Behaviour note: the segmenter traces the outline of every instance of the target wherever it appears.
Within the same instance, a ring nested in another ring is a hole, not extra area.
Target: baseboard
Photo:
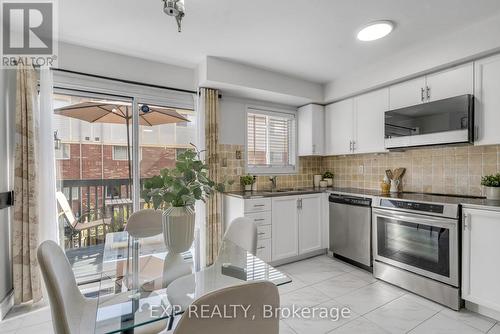
[[[473,302],[465,301],[465,308],[469,310],[480,314],[494,319],[498,321],[500,321],[500,312],[491,309],[474,303]]]
[[[8,293],[6,297],[0,302],[0,321],[4,319],[7,314],[11,309],[14,305],[14,294],[13,289],[12,291]]]
[[[327,253],[327,249],[322,249],[315,251],[306,253],[301,255],[275,261],[271,261],[269,264],[273,266],[278,266],[303,260],[320,255],[323,255]]]

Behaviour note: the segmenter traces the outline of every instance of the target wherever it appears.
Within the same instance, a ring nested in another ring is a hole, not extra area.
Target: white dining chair
[[[276,316],[267,317],[268,314],[264,312],[264,308],[275,311],[279,306],[279,294],[278,289],[273,283],[265,281],[259,282],[253,282],[234,286],[215,291],[199,298],[192,305],[190,311],[186,311],[180,319],[173,333],[176,334],[190,334],[195,333],[214,334],[227,333],[250,334],[258,333],[261,334],[279,334],[279,314],[274,313]],[[250,306],[246,313],[240,308],[233,316],[226,318],[223,316],[202,317],[201,312],[202,308],[206,310],[224,309],[224,305],[229,310],[234,305],[239,305]]]
[[[256,254],[258,234],[257,227],[253,221],[248,218],[244,217],[240,217],[233,220],[228,227],[224,235],[224,239],[229,240],[254,255]]]
[[[247,218],[243,217],[240,217],[233,220],[226,230],[223,239],[231,241],[238,246],[255,255],[257,246],[257,240],[258,236],[257,232],[257,228],[254,222]],[[184,311],[193,302],[192,292],[194,289],[195,281],[194,274],[189,275],[178,278],[170,283],[167,287],[167,292],[168,298],[171,304],[180,306]]]
[[[37,256],[40,267],[48,295],[52,318],[53,328],[55,334],[81,334],[94,333],[95,329],[98,298],[88,298],[82,295],[77,285],[75,277],[70,264],[61,248],[54,241],[45,241],[38,247]],[[159,321],[137,328],[133,333],[158,333],[165,329],[166,325],[166,321]]]

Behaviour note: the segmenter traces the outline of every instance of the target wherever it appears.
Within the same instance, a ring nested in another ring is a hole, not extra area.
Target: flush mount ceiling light
[[[181,32],[181,21],[182,19],[185,15],[184,0],[163,0],[164,4],[164,11],[167,15],[175,17],[178,27],[178,32]]]
[[[386,36],[392,32],[394,28],[394,22],[383,20],[385,21],[379,21],[373,22],[369,24],[360,30],[357,35],[357,39],[361,41],[371,41],[376,40],[382,38]]]

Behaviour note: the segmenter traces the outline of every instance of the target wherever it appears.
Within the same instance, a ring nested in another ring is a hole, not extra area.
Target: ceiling
[[[431,38],[435,38],[500,13],[500,2],[496,0],[425,0],[413,1],[391,0],[246,0],[185,0],[187,14],[183,21],[183,33],[178,33],[174,19],[163,14],[161,0],[65,0],[59,2],[60,39],[66,42],[186,67],[194,68],[207,56],[215,56],[320,83],[325,83],[361,67],[371,65],[406,48],[413,47]],[[358,29],[367,23],[379,19],[390,19],[396,23],[396,29],[389,37],[373,42],[358,42],[355,37]]]

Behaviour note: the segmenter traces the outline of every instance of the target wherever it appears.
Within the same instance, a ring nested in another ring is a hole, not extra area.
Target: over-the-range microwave
[[[453,144],[472,144],[474,140],[474,95],[462,95],[459,96],[389,111],[385,112],[385,147],[388,149],[401,149],[413,147]]]

